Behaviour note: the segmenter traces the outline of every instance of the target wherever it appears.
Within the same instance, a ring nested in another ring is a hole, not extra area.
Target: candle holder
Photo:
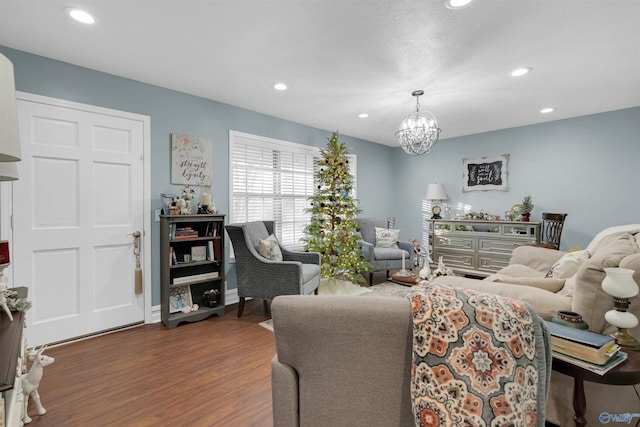
[[[412,272],[406,269],[405,260],[405,253],[403,249],[402,258],[402,269],[395,273],[395,276],[406,277],[411,276],[414,274]]]
[[[638,319],[633,313],[627,312],[630,304],[630,299],[639,293],[639,289],[633,278],[634,271],[630,269],[620,268],[604,268],[606,275],[602,283],[602,288],[607,294],[612,295],[615,309],[610,310],[605,313],[605,319],[612,325],[617,327],[618,331],[611,335],[621,347],[631,350],[640,350],[640,342],[629,333],[628,330],[638,325]]]

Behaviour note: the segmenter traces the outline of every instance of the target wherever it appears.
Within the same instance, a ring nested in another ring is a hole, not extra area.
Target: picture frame
[[[170,288],[169,293],[169,313],[174,313],[181,312],[184,308],[193,306],[191,291],[189,286],[175,286]]]
[[[477,159],[473,159],[463,158],[463,192],[496,190],[501,191],[509,191],[508,182],[508,170],[509,154],[492,157],[484,157]]]
[[[191,260],[194,261],[205,261],[206,259],[207,247],[205,246],[192,246],[191,249]]]
[[[187,184],[197,186],[205,186],[210,187],[212,184],[212,175],[213,141],[186,135],[176,134],[171,134],[171,184]]]

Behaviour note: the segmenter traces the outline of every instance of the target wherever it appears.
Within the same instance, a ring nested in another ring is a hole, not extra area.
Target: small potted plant
[[[525,222],[529,222],[530,216],[531,213],[534,207],[532,200],[530,195],[526,195],[528,196],[524,197],[521,203],[521,213],[522,221]]]

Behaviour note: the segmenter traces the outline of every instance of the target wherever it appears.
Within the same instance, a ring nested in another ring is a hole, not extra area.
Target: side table
[[[587,381],[597,383],[613,385],[633,385],[640,384],[640,352],[622,350],[627,352],[628,356],[627,360],[603,375],[599,375],[588,370],[554,357],[552,361],[552,370],[571,376],[574,380],[573,398],[574,420],[576,427],[583,427],[587,424],[585,416],[586,410],[586,400],[583,381]]]

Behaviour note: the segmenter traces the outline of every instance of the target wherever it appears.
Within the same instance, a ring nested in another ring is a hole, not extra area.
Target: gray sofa
[[[338,296],[281,296],[273,299],[272,312],[277,354],[272,361],[272,391],[274,427],[340,427],[394,427],[415,426],[411,393],[412,389],[425,400],[419,386],[412,383],[412,359],[423,360],[413,352],[413,326],[412,307],[408,298],[342,295]],[[550,350],[546,328],[541,328],[540,335],[536,335],[536,350],[539,373],[545,378],[536,380],[539,409],[535,411],[541,415],[536,425],[543,426],[546,395],[549,382]],[[483,415],[478,407],[490,408],[469,396],[471,403],[465,409],[478,410],[475,416]],[[462,381],[450,381],[462,394],[467,390]],[[416,380],[420,385],[429,375],[424,373]],[[444,378],[445,367],[437,371]],[[444,393],[456,392],[447,388]],[[456,307],[462,311],[468,308]],[[535,393],[528,388],[527,393]]]
[[[388,297],[336,296],[315,296],[311,297],[279,297],[274,299],[272,308],[277,354],[272,361],[272,383],[274,427],[293,426],[333,427],[414,426],[410,395],[410,383],[412,340],[412,328],[409,299]]]

